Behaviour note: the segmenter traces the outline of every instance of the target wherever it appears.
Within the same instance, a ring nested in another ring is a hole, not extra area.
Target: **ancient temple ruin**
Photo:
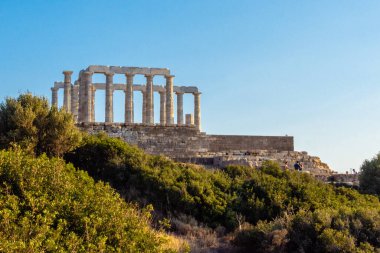
[[[72,71],[63,71],[64,77],[64,82],[55,82],[52,88],[52,102],[53,106],[58,106],[58,90],[63,88],[63,108],[67,111],[72,113],[78,125],[81,129],[93,134],[104,132],[110,136],[120,138],[129,143],[144,149],[147,153],[167,156],[178,161],[197,163],[213,167],[222,167],[234,164],[244,165],[254,167],[260,166],[265,160],[275,160],[282,164],[292,164],[297,160],[302,161],[309,172],[319,175],[328,175],[330,171],[327,165],[321,162],[318,157],[309,156],[306,152],[300,152],[294,151],[294,140],[292,136],[253,136],[231,135],[212,135],[201,132],[201,120],[200,93],[197,87],[174,85],[174,77],[167,68],[147,68],[92,65],[78,72],[78,78],[72,83]],[[116,90],[121,90],[125,92],[124,106],[125,112],[124,122],[114,122],[113,111],[114,106],[113,95]],[[105,118],[103,122],[95,122],[95,94],[97,90],[105,90]],[[135,114],[134,91],[141,91],[143,96],[142,107],[142,123],[135,123]],[[184,124],[183,105],[183,97],[186,93],[194,97],[194,112],[186,115]],[[160,123],[154,124],[154,102],[153,95],[157,91],[160,95]],[[103,74],[106,78],[106,83],[93,83],[92,78],[94,74]],[[135,75],[144,75],[147,83],[143,84],[133,83]],[[154,84],[154,76],[163,76],[166,81],[165,85]],[[114,83],[114,77],[117,74],[125,76],[125,83]],[[174,114],[175,108],[177,113],[177,122],[174,122]],[[174,107],[174,95],[177,96],[177,103]]]
[[[133,91],[141,91],[143,95],[142,109],[142,123],[148,125],[154,125],[154,92],[160,93],[160,125],[165,126],[174,125],[174,93],[177,97],[177,120],[176,125],[194,126],[199,130],[201,127],[200,93],[197,87],[179,86],[174,86],[173,82],[174,76],[170,74],[170,70],[163,68],[150,68],[107,66],[92,65],[87,68],[79,72],[78,79],[72,83],[72,77],[73,71],[63,71],[64,77],[64,82],[55,82],[52,88],[52,105],[58,105],[58,89],[64,89],[63,107],[74,115],[75,120],[79,123],[83,122],[88,123],[95,121],[95,94],[97,90],[106,90],[105,118],[104,122],[109,123],[114,123],[113,110],[113,94],[115,90],[121,90],[125,92],[125,124],[134,124],[134,102]],[[184,94],[191,94],[194,98],[194,113],[186,115],[184,125],[183,104],[183,98]],[[106,78],[106,83],[93,83],[92,78],[93,74],[104,74]],[[163,76],[166,80],[166,86],[154,85],[153,81],[155,76]],[[134,77],[137,75],[144,75],[146,79],[146,84],[134,84]],[[126,79],[125,83],[114,83],[113,78],[115,74],[124,75]]]

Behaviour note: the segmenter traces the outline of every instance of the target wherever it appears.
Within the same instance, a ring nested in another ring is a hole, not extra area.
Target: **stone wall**
[[[121,138],[130,144],[135,145],[143,149],[148,153],[153,154],[162,154],[173,158],[198,156],[208,152],[230,152],[234,150],[243,150],[247,151],[254,150],[267,150],[290,151],[294,150],[293,137],[283,136],[285,137],[259,136],[239,136],[217,135],[207,135],[201,132],[194,126],[166,126],[154,125],[132,124],[98,123],[82,123],[78,126],[89,133],[106,132],[109,136]]]
[[[174,157],[187,155],[194,156],[200,152],[207,151],[202,147],[205,136],[206,135],[198,131],[195,126],[167,126],[135,124],[127,125],[128,124],[90,123],[82,123],[78,126],[84,130],[92,134],[102,132],[106,132],[109,136],[120,138],[131,144],[143,149],[148,153],[157,155],[162,154],[174,158]]]
[[[231,165],[236,165],[247,166],[253,168],[258,168],[262,166],[263,162],[268,161],[275,161],[279,163],[281,167],[285,169],[287,164],[288,169],[293,169],[296,161],[300,161],[303,166],[303,171],[315,175],[325,176],[326,178],[331,175],[331,171],[328,165],[322,162],[319,157],[311,156],[306,152],[288,151],[264,150],[242,151],[234,150],[236,151],[224,152],[220,152],[216,153],[212,152],[205,153],[197,157],[182,158],[178,158],[175,160],[182,162],[187,162],[206,165],[206,166],[211,167],[222,168]]]
[[[91,134],[95,134],[101,132],[106,132],[109,136],[120,138],[129,143],[143,149],[148,153],[158,155],[162,154],[180,162],[187,162],[200,164],[211,167],[224,167],[230,165],[243,165],[253,167],[260,167],[265,160],[273,160],[279,162],[283,168],[286,162],[291,170],[295,161],[302,161],[305,170],[315,175],[327,176],[332,173],[327,164],[323,163],[318,157],[308,155],[306,152],[298,152],[294,151],[293,137],[287,136],[280,137],[274,136],[250,136],[208,135],[199,131],[195,126],[167,126],[138,124],[104,123],[82,123],[77,126]]]
[[[330,182],[336,184],[343,184],[349,186],[359,186],[359,174],[355,173],[356,174],[333,174],[326,176],[320,175],[316,178],[325,182]]]
[[[247,136],[225,135],[207,135],[208,149],[209,152],[220,152],[238,150],[244,150],[248,151],[255,150],[267,150],[290,151],[294,151],[294,144],[293,137],[286,136],[277,137],[279,136]]]

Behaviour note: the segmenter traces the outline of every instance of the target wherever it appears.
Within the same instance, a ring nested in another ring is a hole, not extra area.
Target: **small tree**
[[[13,144],[17,144],[30,152],[38,155],[44,153],[50,156],[61,156],[66,152],[71,150],[79,144],[81,137],[79,130],[75,126],[73,117],[68,113],[55,107],[50,107],[48,102],[45,98],[34,96],[29,93],[20,95],[18,98],[7,98],[6,101],[0,104],[0,148],[7,148]]]
[[[360,169],[361,171],[359,178],[360,184],[360,188],[363,192],[371,194],[380,194],[380,153],[370,160],[365,160]]]

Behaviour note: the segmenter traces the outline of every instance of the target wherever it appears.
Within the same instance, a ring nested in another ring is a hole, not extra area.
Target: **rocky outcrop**
[[[254,168],[260,167],[264,161],[275,161],[279,163],[281,167],[285,169],[287,164],[288,169],[293,169],[293,166],[296,161],[300,161],[303,166],[303,171],[309,172],[310,174],[328,176],[333,173],[327,164],[322,162],[319,157],[314,156],[310,156],[307,152],[287,151],[263,150],[257,150],[255,151],[241,151],[210,153],[205,153],[201,154],[197,157],[193,157],[187,162],[192,162],[220,168],[232,165],[248,166]]]

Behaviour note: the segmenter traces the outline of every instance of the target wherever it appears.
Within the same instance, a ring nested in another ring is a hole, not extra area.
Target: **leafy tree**
[[[74,121],[71,115],[63,110],[59,110],[55,107],[50,107],[47,100],[45,98],[34,96],[29,93],[20,95],[18,98],[7,98],[5,102],[0,105],[0,147],[7,148],[13,144],[17,144],[29,151],[38,155],[44,153],[50,156],[61,156],[66,152],[71,150],[79,144],[81,137],[79,130],[75,126]]]
[[[360,184],[360,188],[363,192],[371,194],[376,194],[380,195],[380,153],[370,160],[365,160],[360,169],[361,171],[359,178]]]

